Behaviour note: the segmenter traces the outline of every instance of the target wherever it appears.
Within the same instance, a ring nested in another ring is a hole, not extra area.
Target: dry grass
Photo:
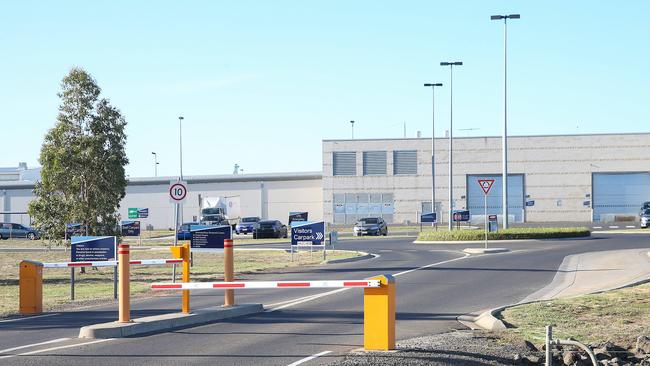
[[[86,274],[76,273],[75,302],[70,302],[70,269],[44,269],[43,280],[43,299],[44,309],[49,309],[75,306],[73,304],[91,300],[110,299],[113,295],[113,267],[100,267],[96,269],[86,268]],[[16,313],[18,309],[18,276],[19,262],[24,259],[36,260],[43,262],[64,262],[69,260],[69,252],[54,251],[30,253],[3,253],[0,257],[0,270],[2,274],[0,281],[0,317]],[[307,252],[302,252],[291,262],[291,255],[283,251],[235,251],[235,264],[236,276],[265,270],[318,264],[322,262],[322,252],[315,252],[311,255]],[[153,295],[149,291],[150,282],[171,281],[172,265],[165,266],[133,266],[131,272],[131,286],[133,294]],[[194,265],[191,270],[192,281],[218,281],[223,279],[223,255],[216,253],[194,253]],[[131,259],[171,258],[170,251],[132,250]],[[338,259],[356,256],[356,252],[328,251],[328,259]],[[180,267],[177,272],[180,278]]]

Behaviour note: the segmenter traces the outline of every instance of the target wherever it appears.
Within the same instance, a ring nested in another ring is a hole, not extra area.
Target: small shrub
[[[590,229],[583,227],[574,227],[572,228],[511,228],[494,232],[488,233],[488,240],[511,240],[534,239],[569,238],[578,237],[585,237],[590,236]],[[485,239],[485,233],[481,230],[469,230],[442,231],[422,232],[417,239],[420,241],[480,241]]]

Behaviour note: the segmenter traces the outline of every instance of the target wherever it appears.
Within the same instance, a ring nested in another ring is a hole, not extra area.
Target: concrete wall
[[[286,224],[289,211],[308,211],[311,220],[322,220],[322,186],[321,173],[311,173],[266,174],[254,175],[188,177],[188,195],[182,210],[183,222],[192,221],[194,216],[199,216],[198,194],[204,197],[240,195],[242,216],[260,216],[264,218],[278,219]],[[141,220],[143,226],[150,224],[157,228],[173,228],[174,216],[174,205],[170,203],[167,189],[171,178],[136,178],[131,180],[126,190],[126,195],[121,204],[119,212],[123,219],[127,219],[129,207],[149,208],[149,218]],[[0,183],[0,211],[26,211],[28,203],[34,198],[32,193],[33,185],[28,184],[12,185]],[[29,218],[25,215],[13,215],[5,214],[0,217],[4,221],[29,223]]]
[[[524,174],[525,194],[535,201],[535,206],[526,207],[525,218],[530,222],[565,221],[591,221],[591,208],[583,206],[583,202],[591,191],[591,177],[593,172],[646,172],[650,170],[647,154],[650,149],[650,134],[604,134],[600,135],[532,136],[509,137],[509,174]],[[395,201],[394,222],[416,221],[423,201],[431,201],[431,138],[412,138],[408,139],[342,140],[323,140],[323,204],[325,220],[332,220],[332,201],[334,193],[376,192],[394,193]],[[453,183],[453,197],[456,208],[464,208],[466,204],[466,174],[501,174],[501,137],[454,138]],[[442,203],[443,221],[447,221],[448,199],[448,139],[440,138],[435,140],[436,201]],[[392,150],[418,150],[418,169],[416,175],[400,176],[393,175]],[[388,159],[387,176],[363,176],[362,151],[386,150]],[[357,176],[333,176],[332,155],[333,151],[357,151]]]

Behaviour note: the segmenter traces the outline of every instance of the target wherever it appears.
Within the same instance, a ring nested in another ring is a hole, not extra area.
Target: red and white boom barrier
[[[114,260],[110,261],[98,261],[76,262],[64,262],[46,263],[42,263],[44,268],[59,268],[82,267],[114,267],[118,265],[118,261]],[[155,265],[178,264],[182,263],[183,259],[146,259],[142,260],[129,260],[130,265]]]
[[[281,288],[350,288],[354,287],[359,288],[375,288],[381,285],[379,280],[328,280],[324,281],[267,281],[233,282],[215,282],[159,283],[152,283],[151,288],[155,290],[185,290],[208,289],[258,289]]]

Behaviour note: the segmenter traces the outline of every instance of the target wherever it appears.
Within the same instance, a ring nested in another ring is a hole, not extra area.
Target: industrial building
[[[290,211],[307,211],[311,220],[323,220],[333,224],[350,225],[363,216],[382,216],[388,223],[399,224],[417,223],[421,213],[431,211],[432,180],[431,171],[431,138],[426,138],[324,140],[322,146],[322,172],[307,172],[264,174],[242,174],[184,177],[188,184],[188,197],[182,209],[184,222],[195,220],[199,215],[199,197],[240,196],[242,214],[282,220],[286,223]],[[598,134],[509,136],[509,152],[508,201],[510,222],[607,222],[636,220],[643,201],[650,201],[650,133]],[[453,209],[469,209],[473,220],[481,222],[484,218],[484,196],[477,179],[494,179],[495,183],[488,196],[488,214],[496,214],[502,223],[501,137],[462,137],[453,139]],[[170,181],[177,177],[130,178],[120,210],[121,216],[126,219],[128,208],[149,208],[149,217],[141,223],[156,228],[172,228],[174,217],[173,205],[169,201],[167,189]],[[24,213],[33,197],[34,178],[24,179],[19,171],[28,171],[25,165],[17,169],[0,169],[0,218],[5,222],[29,223],[29,218]],[[435,138],[435,173],[436,210],[440,222],[447,222],[449,207],[448,192],[449,139]]]

